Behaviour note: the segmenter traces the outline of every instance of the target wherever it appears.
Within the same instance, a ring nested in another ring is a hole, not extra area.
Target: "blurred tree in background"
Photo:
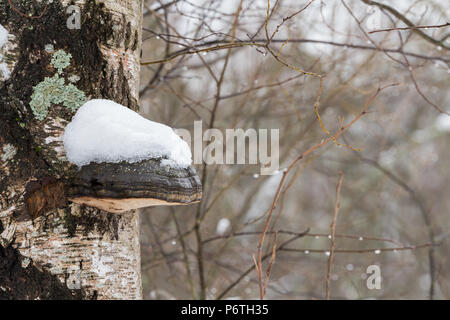
[[[196,165],[204,190],[203,200],[198,206],[149,208],[142,215],[141,244],[144,299],[234,298],[257,299],[266,281],[265,298],[274,299],[368,299],[450,299],[450,293],[450,214],[450,148],[449,86],[450,82],[450,6],[447,1],[431,0],[422,1],[316,0],[226,0],[150,0],[145,2],[140,95],[142,112],[150,119],[193,131],[194,121],[203,120],[203,128],[231,129],[235,128],[280,129],[280,171],[272,176],[259,175],[259,165]],[[379,266],[381,274],[381,289],[371,288],[368,266]],[[265,237],[260,253],[257,248],[266,223]],[[339,131],[349,123],[348,131]]]

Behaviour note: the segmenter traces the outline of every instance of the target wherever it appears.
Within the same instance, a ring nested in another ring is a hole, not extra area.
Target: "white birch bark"
[[[87,98],[103,98],[110,99],[134,109],[138,107],[140,49],[142,16],[142,0],[106,0],[102,1],[86,0],[74,1],[80,7],[81,29],[69,29],[64,25],[71,15],[66,13],[69,0],[31,1],[14,1],[16,7],[12,8],[6,0],[0,4],[0,24],[9,32],[8,41],[0,50],[0,55],[10,72],[9,77],[0,71],[0,242],[0,297],[24,299],[141,299],[140,251],[139,242],[139,217],[136,211],[116,215],[62,200],[64,205],[52,206],[50,198],[64,195],[62,190],[75,169],[66,159],[62,142],[64,128],[74,113],[58,104],[52,105],[46,117],[42,120],[37,119],[29,104],[36,85],[57,72],[50,62],[55,50],[63,50],[73,56],[63,75],[66,84],[73,78],[73,85],[83,92]],[[51,177],[63,186],[38,195],[32,192],[31,205],[26,202],[27,188],[33,180],[43,185],[39,192],[46,188],[46,177]],[[19,278],[24,278],[26,283],[22,286]],[[29,209],[34,207],[42,209],[38,212]],[[21,15],[18,11],[28,14],[29,18]],[[19,266],[13,264],[18,260]]]

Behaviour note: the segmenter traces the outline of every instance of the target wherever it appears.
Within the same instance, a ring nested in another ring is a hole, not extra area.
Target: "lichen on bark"
[[[0,160],[0,169],[8,169],[8,175],[0,178],[0,220],[5,230],[14,224],[15,230],[12,243],[0,247],[0,259],[5,263],[0,265],[0,297],[28,299],[70,299],[74,298],[125,299],[136,299],[141,298],[138,215],[134,211],[118,217],[95,209],[72,204],[61,208],[37,210],[38,214],[33,220],[24,202],[25,186],[32,181],[40,181],[49,176],[66,183],[77,169],[66,160],[61,139],[65,126],[72,117],[78,104],[51,103],[43,120],[36,119],[31,103],[37,85],[53,78],[60,90],[63,85],[71,99],[78,100],[77,90],[82,91],[86,97],[110,99],[136,110],[137,104],[138,53],[140,32],[138,26],[141,13],[141,0],[131,3],[136,12],[131,12],[126,8],[119,12],[109,5],[109,0],[105,4],[92,0],[65,1],[61,0],[47,1],[14,1],[15,8],[38,17],[46,9],[41,18],[29,19],[20,15],[5,1],[0,1],[0,24],[6,28],[14,40],[15,46],[12,54],[14,66],[9,79],[0,83],[0,151],[7,161]],[[65,7],[69,2],[81,6],[81,30],[67,30]],[[18,284],[19,278],[24,278],[32,284],[28,289]],[[124,40],[124,31],[131,20],[131,31],[127,33],[128,41]],[[80,290],[73,291],[73,285],[79,280]],[[59,58],[54,60],[55,51],[64,50],[58,54]],[[66,64],[70,53],[70,65]]]
[[[86,101],[86,97],[83,91],[80,90],[70,83],[66,85],[64,78],[61,77],[63,70],[69,66],[72,55],[63,50],[59,50],[54,53],[50,63],[57,71],[53,77],[47,77],[33,88],[33,93],[31,97],[30,106],[35,116],[38,120],[42,120],[47,116],[49,108],[54,104],[61,104],[74,112]]]

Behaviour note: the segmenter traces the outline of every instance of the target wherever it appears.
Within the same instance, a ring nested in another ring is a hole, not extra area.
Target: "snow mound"
[[[175,133],[172,128],[160,123],[148,120],[131,110],[110,100],[96,99],[87,102],[79,108],[72,120],[66,127],[63,138],[64,146],[68,160],[80,167],[91,162],[106,162],[115,163],[123,161],[136,162],[151,158],[156,159],[160,158],[162,165],[178,168],[186,168],[192,164],[192,156],[188,144]]]

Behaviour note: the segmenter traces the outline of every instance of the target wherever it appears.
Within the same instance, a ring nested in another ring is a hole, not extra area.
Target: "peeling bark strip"
[[[64,184],[52,177],[45,177],[41,180],[31,181],[25,186],[26,192],[25,196],[24,196],[28,213],[30,214],[32,218],[36,218],[43,213],[47,211],[65,206],[67,202],[64,190]]]
[[[132,211],[118,216],[96,209],[67,202],[64,192],[77,169],[67,161],[62,142],[63,129],[71,119],[81,99],[101,98],[113,100],[134,110],[138,109],[139,61],[141,31],[142,1],[84,0],[73,1],[63,0],[46,1],[28,0],[14,0],[14,8],[6,1],[0,1],[0,25],[8,31],[8,42],[0,48],[0,57],[8,66],[8,77],[0,76],[0,298],[31,299],[137,299],[141,298],[139,231],[138,213]],[[66,8],[70,5],[80,6],[81,29],[68,29]]]

